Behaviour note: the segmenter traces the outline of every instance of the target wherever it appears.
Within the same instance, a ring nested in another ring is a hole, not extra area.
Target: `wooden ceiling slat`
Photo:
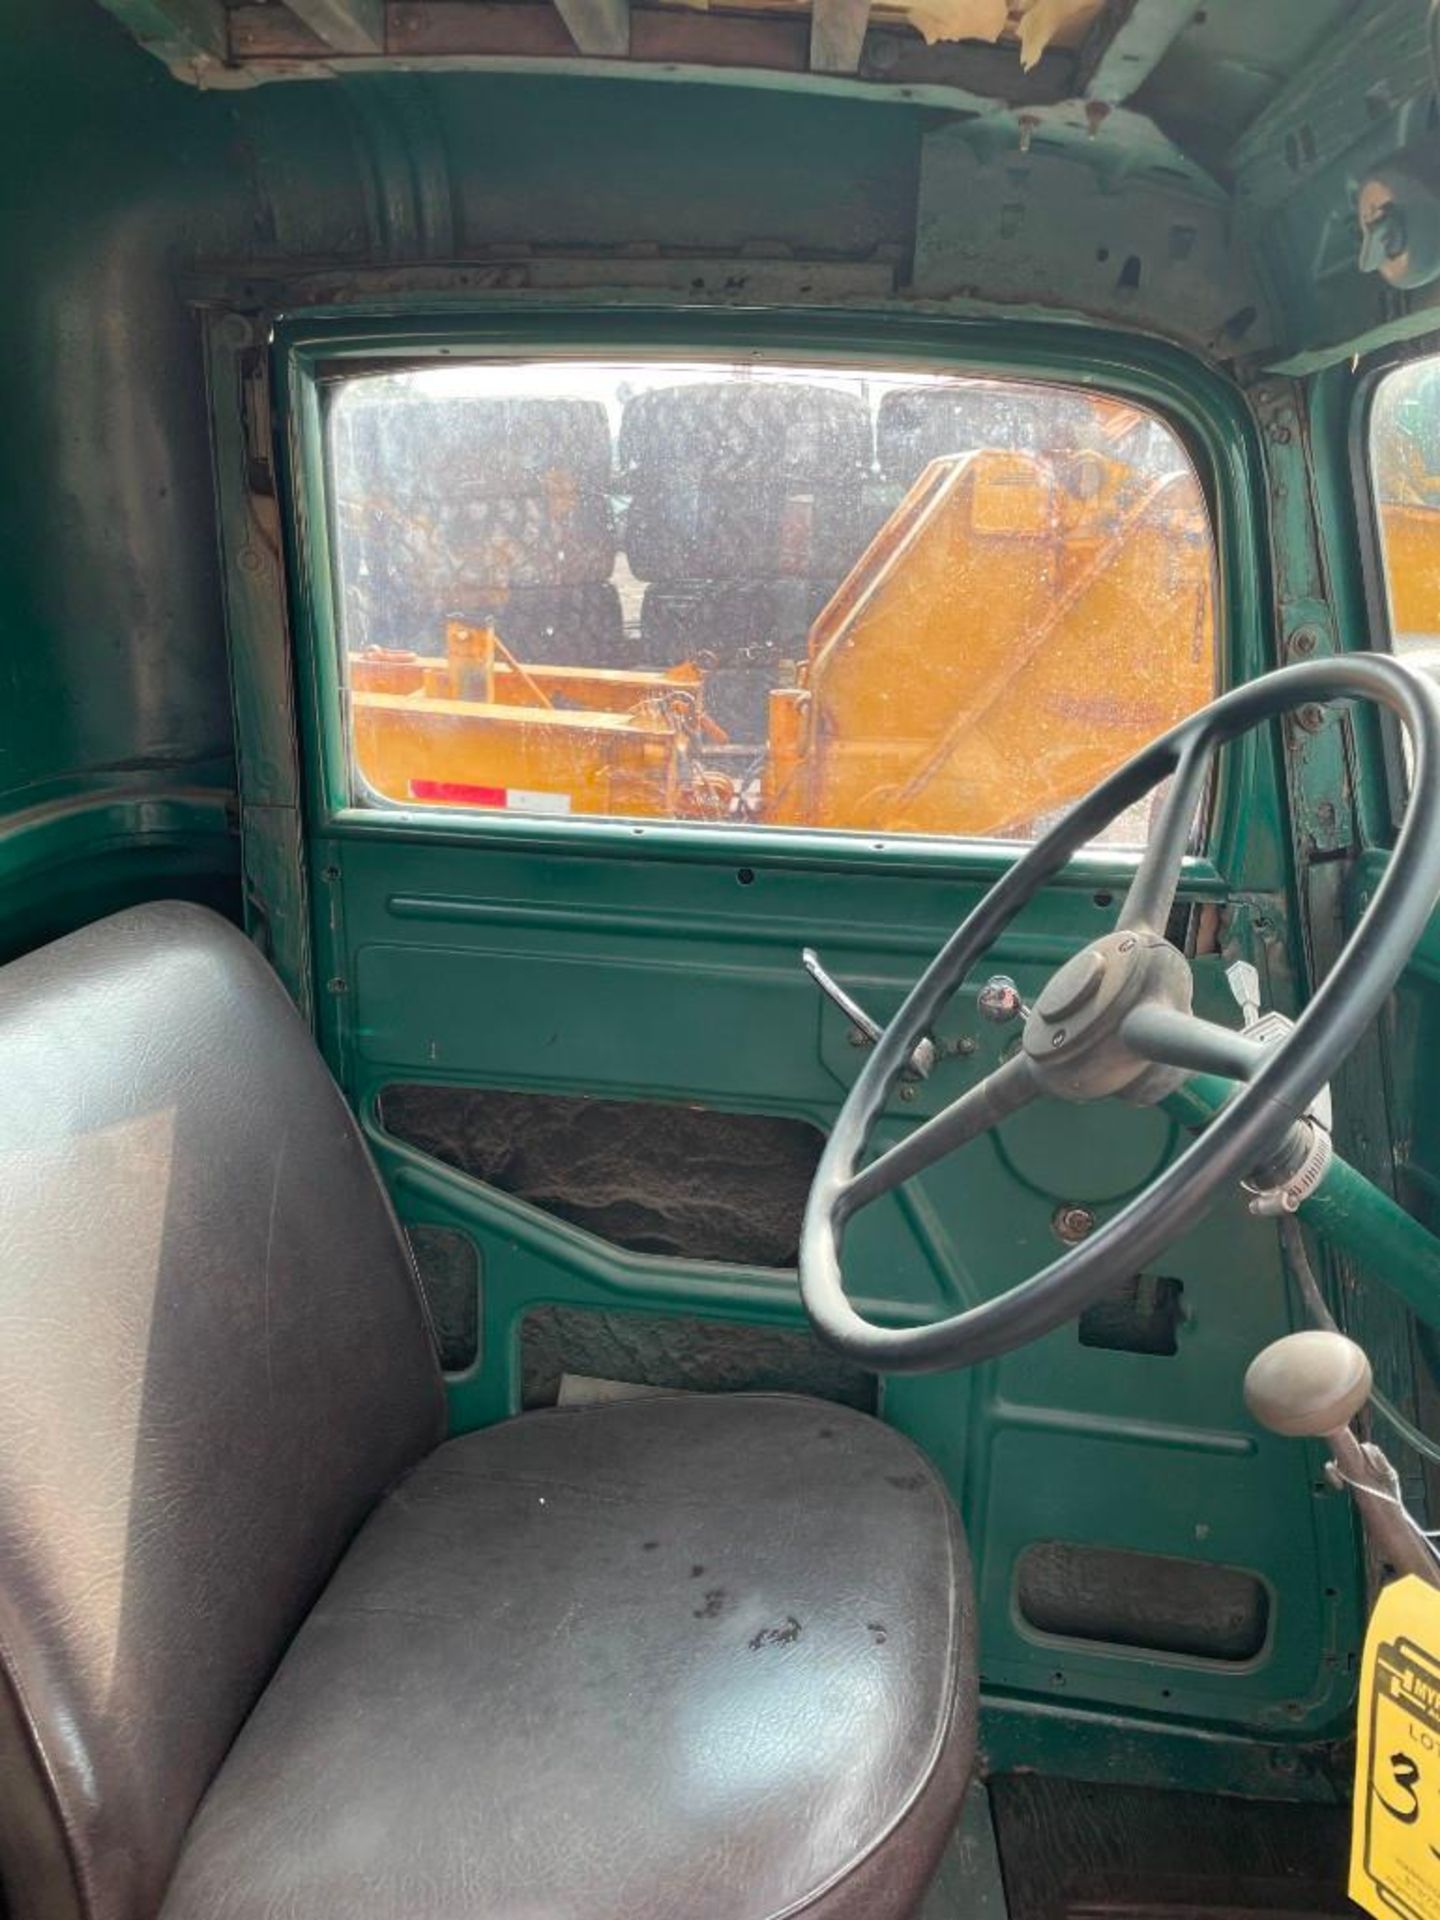
[[[853,74],[859,69],[870,13],[870,0],[812,0],[809,64],[812,71],[839,74]]]
[[[402,3],[390,6],[387,33],[390,54],[414,61],[516,57],[574,59],[575,46],[556,6],[527,4],[522,0],[428,0],[422,5]],[[802,73],[808,65],[809,20],[804,16],[757,18],[681,9],[662,11],[635,9],[630,16],[629,58],[642,62],[773,68]],[[322,60],[326,51],[312,32],[275,5],[242,4],[231,11],[231,56],[239,62]]]
[[[176,71],[196,70],[225,60],[227,52],[227,24],[222,0],[102,0],[102,4],[133,36],[142,47]]]
[[[286,0],[289,10],[329,48],[342,53],[361,54],[384,52],[385,0]]]
[[[385,56],[350,56],[370,71],[393,60],[409,69],[438,70],[505,59],[575,61],[577,49],[556,5],[509,0],[389,0]],[[909,29],[884,26],[872,15],[859,56],[860,71],[876,87],[932,87],[979,99],[1006,99],[1012,106],[1047,105],[1072,97],[1076,56],[1068,50],[1048,49],[1030,72],[1021,71],[1014,47],[970,42],[929,45]],[[628,54],[628,62],[652,66],[767,70],[797,76],[811,70],[811,20],[805,11],[748,15],[690,8],[631,5]],[[263,77],[267,70],[291,75],[303,64],[314,63],[340,72],[347,63],[282,6],[244,1],[230,10],[231,61]]]
[[[1152,73],[1199,11],[1202,0],[1122,0],[1100,17],[1081,49],[1079,81],[1084,97],[1116,106],[1131,97]]]
[[[577,49],[583,54],[605,57],[624,57],[630,51],[631,31],[630,0],[553,0]]]

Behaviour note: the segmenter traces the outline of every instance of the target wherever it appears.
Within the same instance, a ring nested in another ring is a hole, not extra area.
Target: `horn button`
[[[1158,1100],[1186,1077],[1180,1070],[1152,1065],[1127,1045],[1121,1031],[1125,1018],[1144,1001],[1189,1012],[1194,986],[1188,962],[1175,947],[1158,935],[1121,930],[1092,943],[1065,963],[1043,988],[1026,1021],[1021,1044],[1048,1092],[1059,1098],[1082,1102],[1116,1094],[1138,1105]]]

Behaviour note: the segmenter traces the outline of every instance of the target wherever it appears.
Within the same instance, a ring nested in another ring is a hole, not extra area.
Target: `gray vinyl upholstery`
[[[442,1391],[409,1261],[355,1125],[282,990],[253,948],[217,917],[182,905],[134,909],[0,970],[0,1651],[7,1711],[0,1776],[31,1774],[31,1819],[17,1822],[0,1792],[0,1868],[11,1920],[137,1920],[156,1911],[195,1808],[287,1643],[374,1502],[441,1438]]]
[[[403,1916],[583,1916],[606,1920],[756,1920],[797,1910],[838,1885],[906,1818],[937,1770],[969,1757],[969,1705],[955,1679],[967,1626],[963,1553],[936,1479],[906,1441],[867,1417],[802,1398],[701,1396],[562,1409],[532,1415],[444,1445],[379,1508],[320,1599],[199,1814],[164,1920],[403,1920]],[[909,1913],[957,1804],[952,1789],[897,1847],[891,1883],[865,1917]]]
[[[915,1912],[959,1806],[973,1758],[975,1685],[968,1575],[958,1521],[925,1460],[879,1422],[803,1398],[679,1396],[531,1415],[443,1444],[441,1384],[407,1253],[356,1128],[285,996],[244,938],[199,909],[157,905],[117,916],[0,971],[0,1886],[10,1919],[297,1920],[779,1920],[901,1920]]]

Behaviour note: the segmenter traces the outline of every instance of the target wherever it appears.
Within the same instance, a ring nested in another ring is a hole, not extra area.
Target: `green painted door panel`
[[[980,879],[745,866],[723,852],[684,861],[432,842],[349,823],[314,844],[312,870],[325,876],[313,930],[328,1039],[407,1222],[459,1227],[478,1247],[483,1289],[481,1358],[449,1387],[457,1429],[504,1417],[520,1407],[519,1324],[544,1303],[802,1326],[794,1274],[627,1253],[389,1139],[376,1107],[386,1085],[419,1082],[666,1101],[830,1123],[859,1063],[846,1023],[819,995],[798,964],[808,942],[882,1019],[980,891]],[[1337,1649],[1354,1636],[1353,1542],[1343,1502],[1315,1489],[1308,1451],[1258,1433],[1243,1412],[1239,1386],[1248,1358],[1291,1318],[1273,1235],[1235,1201],[1170,1253],[1160,1271],[1183,1285],[1183,1316],[1173,1357],[1082,1346],[1073,1327],[973,1373],[884,1382],[881,1409],[937,1459],[966,1515],[975,1553],[992,1747],[1076,1741],[1094,1712],[1137,1722],[1137,1777],[1195,1779],[1197,1747],[1167,1760],[1167,1727],[1204,1724],[1228,1756],[1218,1774],[1287,1789],[1315,1763],[1299,1746],[1339,1727],[1351,1683]],[[1176,1131],[1162,1115],[1111,1108],[1035,1108],[860,1219],[849,1246],[853,1290],[876,1314],[904,1319],[952,1312],[1030,1273],[1060,1250],[1051,1221],[1062,1202],[1113,1210],[1173,1153]],[[1242,1567],[1260,1578],[1271,1602],[1269,1631],[1259,1655],[1235,1664],[1052,1639],[1025,1623],[1015,1598],[1016,1565],[1026,1546],[1049,1539]],[[991,959],[1028,992],[1114,916],[1113,888],[1060,884],[1013,928]],[[1010,1035],[976,1017],[975,982],[948,1010],[938,1072],[885,1122],[891,1138],[989,1070]],[[1225,991],[1214,960],[1201,962],[1201,1003],[1220,1013]],[[1224,1745],[1226,1731],[1260,1739],[1253,1753]]]

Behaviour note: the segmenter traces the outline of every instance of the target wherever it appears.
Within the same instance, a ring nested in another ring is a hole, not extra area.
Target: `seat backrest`
[[[342,1550],[376,1499],[440,1438],[443,1389],[409,1254],[355,1124],[285,993],[251,945],[223,920],[198,908],[168,903],[129,910],[0,970],[0,1884],[9,1920],[152,1920],[190,1817],[234,1736]]]

